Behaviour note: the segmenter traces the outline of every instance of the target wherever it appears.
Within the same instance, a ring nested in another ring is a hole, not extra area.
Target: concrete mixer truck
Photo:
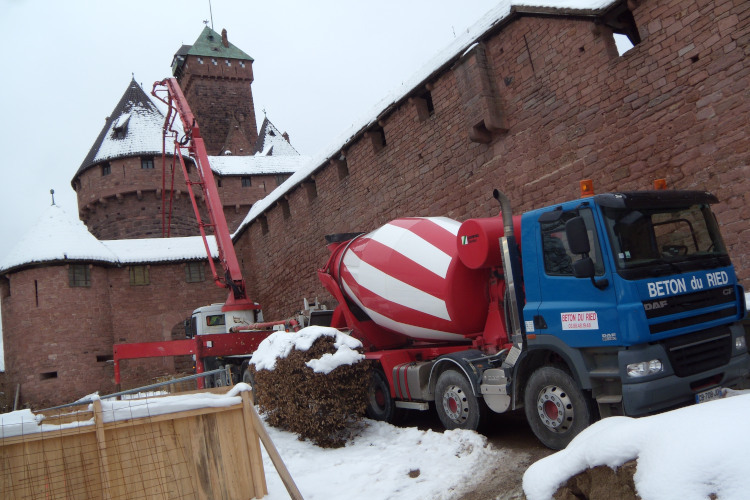
[[[719,200],[708,192],[656,190],[592,195],[514,216],[507,196],[495,191],[502,213],[497,217],[470,219],[462,223],[443,217],[397,219],[367,234],[342,234],[327,236],[330,258],[318,274],[323,285],[339,301],[330,321],[334,327],[347,328],[364,343],[366,356],[376,364],[369,392],[368,416],[394,422],[407,410],[436,410],[445,428],[479,429],[492,411],[498,413],[523,408],[530,427],[543,445],[560,450],[597,418],[615,415],[639,416],[723,397],[726,388],[748,376],[750,364],[742,321],[746,313],[745,294],[737,279],[710,205]]]

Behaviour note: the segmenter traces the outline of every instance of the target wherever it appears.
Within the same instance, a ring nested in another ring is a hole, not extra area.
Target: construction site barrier
[[[28,414],[28,421],[0,426],[0,498],[21,499],[236,499],[261,498],[268,494],[260,447],[261,440],[292,499],[302,498],[254,408],[249,386],[240,384],[229,393],[226,388],[210,389],[191,396],[179,395],[103,403],[97,397],[91,403]],[[200,407],[180,410],[192,404]],[[227,394],[209,394],[221,391]]]

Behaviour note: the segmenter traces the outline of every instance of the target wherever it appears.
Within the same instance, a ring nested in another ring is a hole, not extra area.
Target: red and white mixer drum
[[[470,269],[458,258],[457,239],[460,223],[448,218],[436,217],[431,218],[406,218],[394,220],[376,230],[352,240],[338,260],[338,266],[334,266],[334,276],[347,296],[366,312],[373,321],[382,328],[417,340],[434,341],[464,341],[468,335],[483,331],[489,303],[486,288],[488,269]]]

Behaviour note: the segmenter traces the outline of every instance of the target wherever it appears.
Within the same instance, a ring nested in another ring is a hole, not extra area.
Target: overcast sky
[[[33,224],[50,203],[50,188],[55,190],[55,202],[74,217],[77,213],[76,198],[69,183],[133,76],[149,93],[154,81],[170,76],[171,57],[182,44],[192,44],[210,19],[209,0],[67,0],[0,0],[0,30],[6,35],[0,51],[3,70],[0,80],[0,165],[3,189],[0,199],[0,257],[11,250],[14,239]],[[218,33],[226,27],[230,41],[255,59],[253,91],[258,125],[262,123],[264,109],[278,129],[289,132],[292,144],[303,154],[312,155],[327,146],[392,89],[397,86],[498,3],[498,0],[383,0],[376,2],[333,0],[272,2],[212,0],[213,26]]]

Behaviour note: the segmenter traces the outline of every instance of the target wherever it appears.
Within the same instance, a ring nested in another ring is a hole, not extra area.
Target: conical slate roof
[[[296,150],[275,126],[265,117],[258,136],[255,154],[265,156],[298,156],[299,154]]]
[[[164,263],[168,262],[207,259],[206,250],[201,236],[169,238],[155,238],[120,240],[98,240],[81,221],[69,215],[59,206],[51,205],[28,231],[19,238],[11,251],[0,260],[0,274],[5,274],[28,266],[69,262],[80,262],[116,265],[126,265],[136,263]],[[218,254],[215,238],[211,235],[207,241],[213,258],[217,258]]]
[[[31,228],[18,240],[13,248],[0,262],[0,272],[4,272],[14,268],[31,264],[64,261],[113,262],[117,261],[115,255],[89,232],[87,228],[81,221],[70,216],[61,208],[56,205],[51,205]]]
[[[135,80],[133,79],[115,108],[107,119],[103,128],[75,175],[74,179],[81,175],[84,171],[101,162],[123,157],[147,155],[162,155],[162,132],[164,116]]]

